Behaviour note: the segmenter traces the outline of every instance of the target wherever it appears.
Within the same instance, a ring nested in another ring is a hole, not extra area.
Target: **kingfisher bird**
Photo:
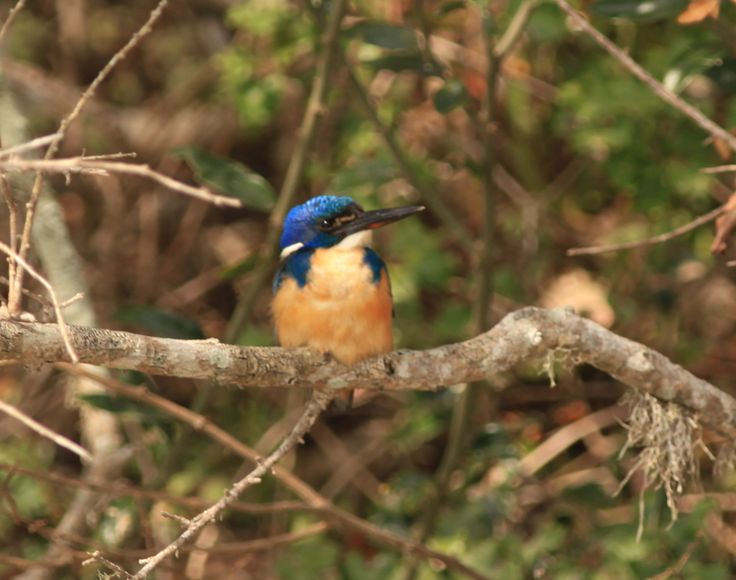
[[[291,209],[286,217],[280,243],[282,262],[274,280],[272,310],[277,340],[284,347],[306,346],[330,355],[343,364],[351,365],[370,357],[391,351],[393,347],[392,327],[393,305],[389,278],[385,263],[371,247],[372,230],[408,217],[423,210],[423,206],[407,206],[366,211],[349,196],[321,195]]]

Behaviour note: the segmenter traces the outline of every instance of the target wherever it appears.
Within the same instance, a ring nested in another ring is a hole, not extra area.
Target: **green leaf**
[[[194,147],[186,147],[173,150],[170,154],[186,160],[199,180],[206,183],[224,195],[238,198],[247,207],[266,212],[272,209],[276,199],[276,195],[272,187],[263,177],[252,171],[241,163]]]
[[[354,25],[347,31],[348,35],[359,37],[366,43],[392,50],[414,51],[418,51],[419,47],[415,31],[409,28],[381,21],[369,20],[364,20]]]
[[[365,62],[365,64],[376,70],[386,69],[395,72],[413,71],[424,76],[442,76],[443,69],[438,63],[431,61],[427,61],[421,53],[400,54],[392,54]]]
[[[590,9],[592,13],[614,18],[624,18],[639,22],[650,22],[669,19],[680,13],[688,5],[688,0],[602,0],[591,5]]]
[[[605,492],[597,482],[593,482],[567,488],[561,493],[562,497],[571,502],[576,503],[592,508],[605,508],[612,507],[615,503],[609,493]]]
[[[467,99],[468,95],[464,86],[460,81],[454,80],[450,80],[438,91],[434,95],[433,100],[436,110],[444,115],[464,103]]]
[[[705,73],[711,80],[715,82],[724,93],[729,94],[736,93],[736,57],[725,56],[716,63],[713,64]]]
[[[200,326],[196,322],[177,314],[172,313],[153,306],[143,305],[121,307],[115,314],[118,320],[141,327],[157,336],[168,338],[204,340],[205,336]]]
[[[664,75],[662,81],[666,88],[676,93],[679,93],[686,88],[690,81],[696,76],[713,67],[719,66],[722,62],[721,58],[706,48],[702,49],[693,49],[691,46],[674,55],[672,59],[673,63]]]

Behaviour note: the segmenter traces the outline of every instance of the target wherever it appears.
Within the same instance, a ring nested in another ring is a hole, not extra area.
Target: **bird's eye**
[[[320,225],[320,229],[327,230],[331,229],[332,228],[334,224],[334,219],[325,218],[320,221],[319,227]]]

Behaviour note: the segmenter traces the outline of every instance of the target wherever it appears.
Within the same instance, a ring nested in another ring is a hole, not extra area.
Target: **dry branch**
[[[288,435],[274,451],[265,458],[247,475],[231,486],[223,496],[215,503],[200,513],[189,522],[185,530],[171,543],[151,557],[140,560],[143,567],[130,577],[134,580],[143,579],[166,558],[174,554],[201,529],[212,521],[227,508],[238,499],[239,495],[249,486],[260,482],[262,477],[271,471],[278,461],[299,443],[311,428],[316,420],[329,403],[331,399],[326,394],[315,391],[312,398],[307,405],[302,415]]]
[[[736,151],[736,137],[728,131],[713,121],[693,106],[666,87],[643,68],[618,46],[611,41],[596,28],[579,12],[565,0],[554,0],[560,8],[577,27],[589,36],[634,76],[650,88],[654,94],[689,118],[712,136],[725,142],[731,150]]]
[[[478,580],[487,580],[487,576],[468,566],[455,557],[433,549],[421,543],[406,539],[391,531],[380,527],[349,512],[338,507],[286,468],[276,463],[272,471],[273,476],[300,498],[308,504],[310,510],[321,514],[336,529],[349,530],[362,536],[374,543],[396,550],[405,555],[420,555],[429,560],[440,562],[449,570],[466,577]],[[154,408],[188,425],[194,430],[207,436],[219,445],[256,465],[263,461],[260,454],[214,424],[206,417],[160,396],[141,386],[134,387],[107,377],[99,377],[99,383],[112,392]],[[94,378],[80,365],[74,366],[63,363],[58,365],[68,372],[85,377]]]
[[[652,237],[640,240],[615,244],[573,248],[567,250],[567,256],[589,255],[600,254],[609,252],[639,248],[666,242],[677,237],[685,234],[701,226],[714,220],[730,209],[727,203],[691,221],[668,232],[656,235]]]
[[[50,159],[56,154],[68,128],[79,115],[86,104],[92,97],[98,88],[114,69],[146,35],[150,33],[168,3],[168,0],[159,0],[146,21],[137,32],[133,34],[122,48],[118,50],[101,70],[80,97],[72,110],[61,122],[44,156],[46,160]],[[43,174],[39,172],[36,176],[26,208],[25,220],[18,253],[22,259],[26,259],[30,249],[31,235],[37,207],[41,196],[43,179]],[[23,270],[19,270],[15,280],[14,296],[20,296],[20,290],[23,286]],[[21,305],[11,303],[9,307],[11,314],[18,314]]]
[[[21,144],[14,146],[0,149],[0,158],[7,158],[12,156],[16,156],[22,153],[26,153],[35,149],[41,148],[53,142],[55,135],[52,134],[36,138]]]
[[[26,271],[35,279],[44,286],[52,302],[56,316],[60,334],[64,342],[65,347],[72,362],[78,362],[78,358],[70,341],[65,321],[62,313],[60,304],[57,298],[54,290],[50,283],[42,276],[27,262],[4,243],[0,242],[0,250],[19,265],[21,269]]]
[[[424,351],[398,351],[366,361],[353,367],[346,367],[306,348],[239,347],[220,343],[216,340],[190,341],[150,337],[124,332],[69,326],[72,343],[82,362],[122,369],[134,369],[157,375],[215,379],[221,383],[267,388],[287,386],[340,389],[359,383],[362,388],[378,390],[435,390],[442,387],[492,377],[512,369],[522,362],[539,359],[556,350],[564,351],[572,361],[589,363],[636,390],[649,393],[665,401],[674,401],[699,414],[702,422],[732,438],[736,435],[736,400],[709,383],[696,377],[661,354],[643,345],[619,336],[592,322],[567,311],[528,307],[510,314],[488,332],[467,341]],[[57,325],[0,320],[0,360],[23,360],[35,364],[69,361]]]
[[[0,39],[2,38],[10,27],[10,26],[17,15],[23,8],[27,0],[18,0],[14,6],[9,12],[7,17],[0,29]]]
[[[91,173],[105,175],[112,173],[143,177],[154,181],[173,191],[220,206],[226,206],[238,208],[242,207],[242,203],[236,198],[218,195],[203,187],[195,187],[178,181],[152,169],[148,165],[134,164],[105,160],[98,156],[97,158],[83,157],[77,157],[65,159],[53,159],[34,160],[16,159],[0,160],[0,171],[14,172],[22,172],[31,171],[68,174],[73,173]]]
[[[65,448],[79,456],[83,461],[88,462],[92,460],[91,454],[84,448],[60,434],[55,432],[4,401],[0,400],[0,411],[14,418],[25,425],[30,429],[60,446]]]

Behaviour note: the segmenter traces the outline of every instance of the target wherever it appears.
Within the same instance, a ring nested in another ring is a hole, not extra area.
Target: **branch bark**
[[[378,390],[434,390],[459,383],[480,380],[511,370],[522,362],[540,359],[555,350],[576,363],[589,363],[630,387],[668,401],[674,401],[699,414],[703,423],[731,438],[736,437],[736,400],[709,383],[696,377],[661,354],[643,345],[619,336],[592,322],[567,311],[527,307],[506,316],[491,330],[470,340],[423,351],[398,351],[365,361],[353,367],[346,367],[306,348],[239,347],[220,343],[216,340],[190,341],[149,337],[124,332],[69,326],[71,340],[81,362],[121,369],[134,369],[157,375],[215,379],[220,383],[266,388],[290,386],[309,388],[342,389],[358,384],[363,388]],[[16,360],[28,365],[69,361],[57,325],[0,320],[0,360]]]

